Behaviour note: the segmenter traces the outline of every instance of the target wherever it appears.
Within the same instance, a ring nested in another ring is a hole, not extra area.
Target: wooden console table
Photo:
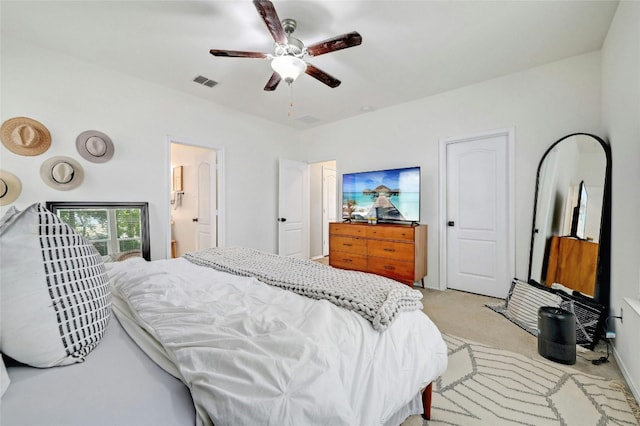
[[[331,223],[329,230],[329,264],[334,267],[369,272],[391,278],[411,286],[419,280],[424,288],[424,278],[427,274],[427,225],[374,224],[362,223]]]

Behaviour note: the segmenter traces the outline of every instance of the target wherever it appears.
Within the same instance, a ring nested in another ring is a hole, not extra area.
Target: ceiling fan
[[[273,3],[268,0],[253,0],[254,5],[264,21],[275,42],[274,54],[258,52],[211,49],[210,53],[215,56],[224,57],[237,57],[270,59],[272,68],[274,71],[264,88],[265,91],[272,91],[276,89],[279,83],[283,80],[290,85],[303,72],[332,88],[339,86],[341,81],[303,60],[307,56],[316,56],[351,47],[360,45],[362,41],[360,34],[354,31],[349,33],[333,37],[306,47],[301,41],[291,35],[297,27],[296,21],[288,18],[281,21],[276,13]]]

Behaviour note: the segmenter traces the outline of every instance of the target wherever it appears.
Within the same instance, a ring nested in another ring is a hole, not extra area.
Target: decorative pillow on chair
[[[65,365],[84,361],[85,356],[100,342],[111,313],[111,294],[105,267],[95,247],[42,205],[35,204],[20,212],[12,208],[0,221],[1,291],[0,351],[20,362],[36,367],[48,367]]]

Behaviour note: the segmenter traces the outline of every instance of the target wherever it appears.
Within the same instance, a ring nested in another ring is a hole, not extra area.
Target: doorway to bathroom
[[[179,257],[185,253],[216,247],[220,244],[220,179],[221,151],[172,139],[170,143],[170,196],[171,212],[170,217],[171,240],[170,257]]]

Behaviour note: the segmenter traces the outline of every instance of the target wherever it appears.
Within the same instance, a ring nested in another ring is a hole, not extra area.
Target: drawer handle
[[[387,252],[395,252],[396,250],[392,248],[384,248],[383,250]]]
[[[350,259],[344,258],[343,261],[346,262],[352,262],[352,259]]]
[[[395,270],[395,267],[390,265],[386,265],[385,264],[384,269],[389,270]]]
[[[351,247],[353,244],[349,243],[343,243],[343,246]]]

